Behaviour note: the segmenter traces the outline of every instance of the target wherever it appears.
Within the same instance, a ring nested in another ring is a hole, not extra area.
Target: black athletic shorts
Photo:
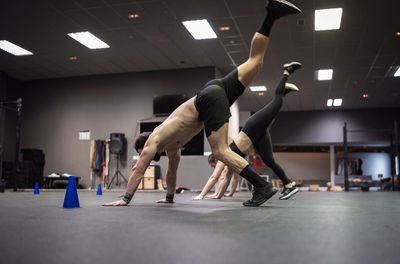
[[[236,101],[239,96],[243,94],[245,88],[242,83],[238,79],[238,70],[236,69],[221,79],[215,79],[208,82],[201,91],[197,93],[195,101],[195,106],[199,114],[199,120],[204,122],[206,136],[209,137],[212,131],[216,131],[226,123],[227,123],[231,115],[229,107]]]

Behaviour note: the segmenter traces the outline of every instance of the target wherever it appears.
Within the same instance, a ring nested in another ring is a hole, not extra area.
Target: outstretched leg
[[[255,189],[252,199],[243,203],[246,206],[259,206],[271,197],[276,193],[276,189],[273,188],[272,184],[266,182],[253,170],[249,166],[246,160],[228,148],[227,139],[228,124],[226,123],[215,130],[209,130],[207,137],[211,147],[213,155],[219,160],[223,162],[235,172],[249,181],[254,185]],[[237,79],[244,87],[248,86],[260,70],[262,66],[264,55],[268,45],[270,32],[273,24],[280,17],[301,12],[297,7],[283,0],[266,1],[267,15],[263,23],[258,31],[254,36],[251,45],[249,59],[238,67],[237,72]],[[229,96],[230,92],[228,90],[229,104],[233,103],[236,98]],[[232,89],[232,87],[225,87],[226,90]],[[231,93],[238,96],[241,94],[233,93]],[[206,127],[206,135],[207,133],[207,125]]]
[[[280,196],[287,199],[298,191],[294,183],[288,179],[284,171],[275,161],[273,157],[272,144],[268,128],[273,122],[281,108],[284,96],[289,91],[298,90],[297,86],[291,85],[287,86],[286,82],[290,74],[301,67],[301,63],[294,62],[289,64],[284,64],[284,73],[282,78],[276,89],[274,100],[268,104],[249,118],[242,130],[243,133],[247,135],[260,155],[265,164],[272,169],[277,176],[281,179],[285,187],[284,192],[291,192]]]
[[[283,103],[283,98],[285,94],[289,91],[299,89],[292,84],[285,84],[290,74],[301,67],[301,63],[294,62],[289,64],[284,65],[284,73],[282,78],[275,91],[275,98],[269,103],[250,117],[246,122],[242,130],[250,139],[255,147],[258,141],[264,136],[267,128],[272,125],[273,120],[275,119],[281,108]]]
[[[279,199],[284,200],[288,199],[292,196],[298,192],[298,188],[296,188],[296,182],[289,179],[280,165],[275,162],[273,155],[272,142],[270,136],[269,129],[265,135],[265,136],[260,139],[255,146],[257,151],[261,157],[264,163],[273,170],[273,171],[279,178],[283,182],[284,188],[282,194]]]
[[[264,55],[269,43],[269,38],[273,24],[279,18],[293,14],[297,14],[301,13],[301,10],[289,2],[282,0],[277,1],[271,0],[267,0],[266,3],[267,15],[252,39],[249,57],[247,61],[238,67],[238,77],[240,82],[247,88],[261,69],[263,64]]]
[[[266,166],[270,167],[273,171],[280,179],[282,181],[283,185],[287,185],[291,182],[288,178],[283,170],[275,161],[273,155],[272,142],[270,136],[269,130],[267,130],[266,134],[259,140],[255,146],[256,149],[258,154],[259,154]]]
[[[227,139],[228,123],[226,123],[216,131],[213,131],[211,135],[207,138],[210,144],[211,150],[216,159],[220,160],[235,172],[249,181],[254,185],[255,189],[252,199],[243,203],[243,205],[248,206],[259,206],[273,196],[277,191],[272,185],[271,183],[268,183],[257,174],[248,164],[246,160],[234,152],[228,147],[227,143]]]

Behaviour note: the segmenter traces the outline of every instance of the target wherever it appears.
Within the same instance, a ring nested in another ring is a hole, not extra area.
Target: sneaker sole
[[[276,194],[278,190],[275,188],[274,187],[273,191],[260,202],[256,204],[245,205],[243,202],[243,204],[244,206],[249,207],[257,207],[264,203],[274,195]]]
[[[282,196],[278,199],[282,200],[286,200],[288,199],[297,193],[299,190],[297,187],[296,189],[287,195],[286,196]]]
[[[276,2],[281,4],[284,5],[288,6],[297,11],[298,12],[292,14],[301,14],[302,12],[302,10],[290,2],[283,0],[271,0],[271,2]]]
[[[299,91],[299,88],[295,85],[291,83],[286,83],[285,85],[285,89],[295,91]]]

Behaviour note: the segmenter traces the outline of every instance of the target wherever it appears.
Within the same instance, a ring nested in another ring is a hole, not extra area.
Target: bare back
[[[173,150],[178,149],[192,139],[195,135],[199,133],[204,126],[204,123],[198,120],[198,116],[199,114],[195,107],[194,103],[195,97],[191,98],[177,108],[162,124],[155,128],[149,139],[156,141],[157,148],[157,152],[160,152],[164,150]]]

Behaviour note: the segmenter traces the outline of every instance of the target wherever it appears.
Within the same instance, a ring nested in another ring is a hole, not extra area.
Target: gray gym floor
[[[101,203],[115,200],[122,192],[107,192],[100,196],[96,196],[96,192],[79,191],[80,209],[61,209],[65,192],[42,192],[38,197],[29,192],[14,193],[10,192],[0,193],[0,263],[92,263],[96,264],[109,263],[149,263],[202,263],[297,263],[399,263],[400,225],[400,193],[383,192],[319,193],[301,192],[288,201],[280,201],[277,194],[260,208],[245,208],[240,203],[250,197],[250,193],[237,193],[234,198],[226,198],[219,200],[190,201],[192,193],[176,194],[177,203],[173,205],[154,204],[154,201],[165,196],[161,193],[136,193],[133,205],[118,208],[102,207]]]

